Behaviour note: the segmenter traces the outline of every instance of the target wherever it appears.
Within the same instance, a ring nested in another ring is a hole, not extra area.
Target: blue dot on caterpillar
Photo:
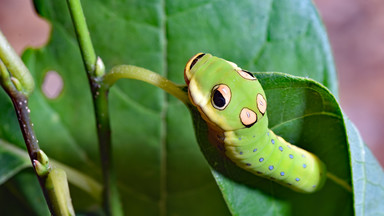
[[[241,168],[256,175],[270,179],[280,184],[299,192],[310,193],[317,191],[323,186],[326,179],[326,168],[324,164],[316,155],[289,143],[268,128],[267,101],[263,88],[253,74],[240,68],[236,64],[208,54],[199,53],[189,60],[184,71],[184,77],[188,87],[188,95],[192,104],[196,107],[200,114],[207,124],[210,132],[214,138],[212,142],[234,163]]]

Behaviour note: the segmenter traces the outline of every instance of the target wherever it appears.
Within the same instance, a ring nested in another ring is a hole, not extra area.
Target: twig
[[[50,178],[56,175],[51,173],[51,170],[48,157],[40,150],[30,117],[30,110],[28,106],[28,97],[34,88],[34,81],[29,71],[16,53],[6,40],[2,33],[0,31],[0,84],[9,96],[14,106],[22,134],[27,148],[28,154],[39,182],[50,211],[52,215],[56,216],[57,215],[74,215],[74,212],[71,201],[67,182],[65,178]],[[65,176],[65,172],[61,171],[62,176]],[[49,188],[47,183],[53,183]]]
[[[112,215],[114,216],[123,215],[123,212],[118,193],[114,168],[111,157],[111,137],[110,120],[108,106],[108,88],[105,88],[102,82],[102,76],[104,75],[105,71],[103,63],[100,58],[97,58],[94,50],[87,26],[81,4],[79,0],[67,0],[68,5],[76,33],[85,67],[93,96],[93,101],[96,121],[100,155],[102,168],[103,182],[104,187],[103,192],[103,201],[106,215]]]

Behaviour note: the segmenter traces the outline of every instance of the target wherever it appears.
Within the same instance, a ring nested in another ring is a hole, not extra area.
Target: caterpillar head
[[[199,53],[190,59],[186,65],[184,72],[184,77],[188,87],[189,98],[193,105],[197,107],[204,120],[220,128],[225,131],[229,131],[251,127],[263,118],[266,113],[267,106],[264,92],[260,84],[254,76],[250,72],[243,70],[233,63],[209,54]]]

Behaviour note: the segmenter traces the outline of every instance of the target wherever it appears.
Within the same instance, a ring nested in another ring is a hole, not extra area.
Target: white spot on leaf
[[[48,71],[45,76],[44,79],[44,81],[42,85],[42,90],[44,94],[47,98],[54,99],[58,97],[62,91],[63,87],[63,80],[61,76],[55,71]]]

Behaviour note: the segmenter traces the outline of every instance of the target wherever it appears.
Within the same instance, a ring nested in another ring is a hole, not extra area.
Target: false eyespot
[[[214,86],[214,88],[212,90],[212,98],[211,100],[213,107],[219,110],[223,110],[227,107],[230,102],[231,98],[231,91],[229,87],[227,85],[223,84],[221,84]]]
[[[257,114],[253,111],[247,108],[243,108],[240,113],[240,119],[243,125],[247,127],[251,127],[252,125],[256,123],[257,119]]]
[[[267,107],[267,105],[266,101],[263,96],[263,95],[259,93],[258,95],[257,93],[257,97],[256,101],[258,109],[262,115],[264,115],[266,111]]]
[[[255,76],[250,72],[245,70],[239,69],[235,70],[238,71],[236,72],[240,74],[239,75],[245,79],[250,80],[257,80]]]
[[[189,76],[193,81],[187,80],[189,94],[194,94],[204,97],[204,101],[210,101],[212,106],[198,107],[202,117],[208,124],[208,137],[219,137],[208,140],[221,151],[235,164],[241,168],[254,174],[274,181],[298,191],[309,193],[320,189],[326,178],[326,170],[325,166],[318,157],[304,150],[289,143],[268,128],[267,103],[264,92],[259,82],[253,74],[240,68],[236,64],[207,54],[209,58],[204,57],[204,67],[192,69],[195,76]],[[199,60],[202,57],[198,54],[188,62],[185,70],[189,72]],[[225,132],[219,136],[217,134],[217,127]],[[222,113],[227,107],[231,108]],[[239,75],[244,79],[239,79]]]

